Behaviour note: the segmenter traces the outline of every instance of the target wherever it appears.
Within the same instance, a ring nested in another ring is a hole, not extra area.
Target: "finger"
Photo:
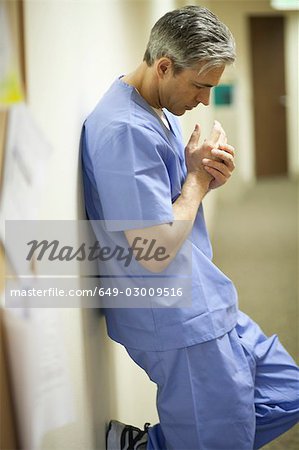
[[[198,146],[201,133],[201,128],[199,124],[197,123],[195,126],[195,128],[191,135],[187,145],[189,147],[196,147]]]
[[[214,124],[220,131],[221,129],[221,133],[220,136],[218,140],[218,145],[225,145],[227,142],[227,138],[226,133],[223,128],[220,122],[216,120],[215,119]]]
[[[226,145],[227,143],[227,137],[225,132],[222,127],[221,137],[220,135],[218,146],[222,145]]]
[[[202,162],[205,168],[207,167],[218,171],[226,177],[228,177],[227,178],[231,176],[231,172],[233,169],[234,168],[229,165],[228,165],[223,162],[221,162],[214,160],[206,159],[205,157]]]
[[[218,147],[219,142],[223,131],[221,124],[217,121],[215,119],[210,135],[208,139],[209,143],[213,145],[212,146]]]
[[[234,157],[230,152],[225,151],[217,149],[212,149],[211,152],[211,154],[217,158],[216,160],[221,161],[226,165],[232,169],[235,168]]]
[[[232,146],[228,144],[220,144],[219,146],[219,150],[222,150],[229,153],[234,157],[235,155],[235,148]]]
[[[227,176],[220,172],[216,169],[208,166],[205,166],[204,168],[214,179],[213,181],[219,185],[223,185],[228,179],[230,176],[231,175]]]

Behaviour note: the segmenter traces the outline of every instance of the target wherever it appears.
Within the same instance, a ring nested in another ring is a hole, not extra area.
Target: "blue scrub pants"
[[[149,428],[148,450],[247,450],[258,449],[295,425],[299,419],[299,369],[280,343],[277,336],[267,338],[258,326],[247,316],[240,312],[237,325],[232,331],[217,339],[189,347],[160,352],[153,352],[127,349],[128,353],[138,365],[142,367],[157,385],[157,408],[161,423]]]

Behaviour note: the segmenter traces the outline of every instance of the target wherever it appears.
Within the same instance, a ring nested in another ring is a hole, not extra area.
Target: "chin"
[[[169,109],[169,111],[173,114],[177,116],[181,116],[182,115],[186,112],[186,108],[182,108],[180,109]]]

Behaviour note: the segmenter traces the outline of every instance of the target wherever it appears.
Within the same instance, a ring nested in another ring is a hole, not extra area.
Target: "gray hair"
[[[152,29],[146,51],[144,55],[144,60],[148,66],[152,66],[155,60],[163,57],[167,57],[172,60],[174,74],[178,73],[186,68],[191,68],[202,61],[204,64],[200,71],[208,70],[214,67],[233,63],[235,59],[235,41],[228,27],[219,20],[211,11],[206,8],[198,6],[187,6],[167,13],[157,21]]]

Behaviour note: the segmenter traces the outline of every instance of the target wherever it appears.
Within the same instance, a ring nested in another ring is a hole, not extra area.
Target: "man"
[[[108,332],[112,339],[123,344],[134,361],[145,370],[158,387],[157,402],[160,424],[143,430],[114,421],[110,423],[107,438],[108,450],[142,449],[155,450],[248,450],[261,447],[298,422],[298,368],[274,336],[268,339],[250,318],[238,311],[236,292],[232,283],[212,262],[211,248],[203,217],[202,200],[209,190],[222,186],[229,178],[234,168],[234,148],[227,143],[226,135],[220,124],[215,122],[209,138],[200,144],[200,127],[197,123],[185,149],[183,145],[177,117],[200,104],[209,105],[210,89],[218,84],[226,65],[235,60],[234,40],[228,28],[206,8],[189,6],[165,14],[153,27],[143,61],[134,72],[116,80],[85,122],[82,137],[83,168],[86,210],[101,243],[131,248],[136,258],[126,270],[119,258],[99,267],[103,284],[127,277],[139,287],[141,280],[133,275],[142,273],[141,282],[154,283],[159,275],[167,273],[166,282],[175,287],[188,261],[181,252],[187,242],[192,246],[192,306],[165,307],[164,298],[151,300],[149,293],[142,308],[109,307],[110,296],[107,300],[105,312]],[[164,250],[162,257],[137,259],[136,241],[146,246],[151,242],[156,249]],[[95,221],[105,221],[105,226],[98,227]],[[176,276],[171,278],[173,266]]]

